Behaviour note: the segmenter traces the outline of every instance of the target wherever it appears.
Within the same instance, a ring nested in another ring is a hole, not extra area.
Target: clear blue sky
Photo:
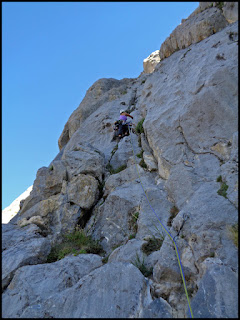
[[[78,106],[84,97],[87,90],[95,81],[101,78],[114,78],[118,79],[138,77],[143,70],[143,60],[154,51],[160,48],[161,44],[180,23],[182,18],[187,18],[198,6],[200,2],[2,2],[2,209],[6,207],[33,183],[38,169],[49,164],[59,152],[58,145],[58,139],[70,115]]]

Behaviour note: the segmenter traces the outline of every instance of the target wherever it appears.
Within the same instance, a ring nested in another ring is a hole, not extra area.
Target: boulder
[[[81,210],[79,205],[72,203],[68,199],[67,195],[60,194],[52,196],[45,200],[39,202],[28,210],[23,213],[18,214],[15,218],[15,222],[20,226],[28,225],[33,223],[37,225],[44,231],[45,235],[49,235],[51,242],[55,242],[59,238],[61,238],[62,234],[73,231],[79,219],[83,214],[82,210]]]
[[[98,197],[99,190],[98,189],[98,181],[93,177],[89,175],[81,174],[78,175],[72,179],[70,183],[68,183],[67,189],[68,201],[75,204],[84,209],[89,209],[95,204]]]
[[[25,200],[21,209],[19,213],[22,214],[33,206],[37,203],[48,198],[61,192],[62,186],[63,181],[67,181],[67,173],[66,168],[63,162],[59,160],[55,160],[57,161],[52,162],[51,166],[47,168],[48,167],[43,167],[38,170],[36,178],[33,185],[33,188],[29,196]]]
[[[74,178],[79,174],[89,174],[91,175],[100,181],[102,181],[102,177],[104,172],[104,154],[100,151],[92,146],[91,144],[84,143],[78,143],[72,148],[66,148],[63,153],[62,158],[61,158],[64,163],[65,164],[68,176],[68,180],[70,181]]]

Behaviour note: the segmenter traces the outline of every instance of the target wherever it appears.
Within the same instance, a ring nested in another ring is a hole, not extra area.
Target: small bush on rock
[[[136,132],[140,134],[143,133],[144,133],[143,127],[143,123],[145,119],[146,118],[142,118],[138,123],[136,127]]]
[[[144,258],[141,260],[138,254],[136,254],[136,258],[134,262],[131,263],[135,266],[136,266],[145,277],[149,277],[153,272],[153,268],[148,268],[145,264]]]
[[[51,251],[48,256],[47,260],[47,264],[48,263],[54,262],[63,258],[67,255],[70,254],[74,254],[74,255],[90,253],[96,254],[100,254],[104,253],[104,251],[98,241],[93,240],[91,237],[86,235],[84,230],[82,229],[77,228],[74,232],[66,234],[63,237],[63,241],[53,247],[52,247]]]
[[[234,224],[233,226],[229,227],[230,235],[230,236],[234,243],[237,248],[238,246],[238,223]]]
[[[164,238],[164,237],[159,238],[153,237],[149,239],[148,240],[146,244],[145,242],[142,246],[142,250],[146,255],[150,255],[152,252],[157,251],[161,248]]]

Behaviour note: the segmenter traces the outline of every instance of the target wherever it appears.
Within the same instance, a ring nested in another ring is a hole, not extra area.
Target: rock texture
[[[145,59],[143,60],[143,64],[144,72],[147,73],[152,73],[154,71],[155,67],[160,61],[159,50],[157,50],[152,53]]]
[[[238,318],[238,248],[236,242],[238,220],[238,21],[232,22],[236,5],[213,3],[200,3],[200,7],[178,26],[162,47],[163,58],[155,65],[152,73],[143,72],[137,79],[100,79],[90,87],[81,103],[68,120],[59,139],[59,153],[48,167],[39,168],[30,194],[25,200],[16,216],[7,224],[2,224],[3,238],[3,317],[52,318],[64,317],[69,318],[179,318],[190,317],[189,308],[173,243],[167,232],[174,238],[177,244],[185,277],[187,289],[194,317]],[[98,241],[104,250],[101,254],[72,252],[59,261],[46,263],[50,249],[61,242],[67,233],[78,230],[79,226],[93,239]],[[113,141],[113,125],[123,107],[134,117],[134,132],[119,141]]]

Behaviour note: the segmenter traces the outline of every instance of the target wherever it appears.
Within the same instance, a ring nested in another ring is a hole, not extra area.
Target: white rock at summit
[[[155,50],[157,51],[152,52],[147,58],[143,60],[143,64],[144,72],[147,73],[152,73],[154,71],[155,67],[160,61],[159,50]]]
[[[31,186],[25,191],[17,198],[7,207],[3,210],[2,211],[2,223],[8,223],[17,213],[20,209],[20,202],[28,197],[30,193],[32,190],[33,186]]]

